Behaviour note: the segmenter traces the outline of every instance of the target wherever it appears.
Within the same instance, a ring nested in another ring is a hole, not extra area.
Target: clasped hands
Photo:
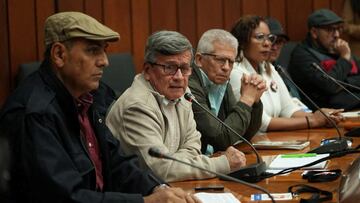
[[[240,94],[241,92],[240,101],[250,106],[252,106],[255,102],[259,102],[262,95],[267,89],[266,82],[260,75],[256,74],[252,74],[248,75],[244,74],[243,75],[241,79],[241,87]]]

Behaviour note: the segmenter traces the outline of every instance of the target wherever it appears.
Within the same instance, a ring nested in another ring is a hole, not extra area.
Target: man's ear
[[[201,67],[202,67],[202,55],[200,53],[196,53],[195,56],[194,62],[196,66]]]
[[[148,80],[150,79],[149,72],[152,67],[151,66],[149,63],[144,63],[143,65],[143,69],[144,77],[147,81]]]
[[[64,66],[65,61],[66,57],[66,48],[64,44],[57,42],[56,42],[52,45],[51,50],[51,59],[54,64],[58,67],[60,67]]]
[[[317,39],[318,38],[317,29],[313,27],[310,29],[310,34],[313,39]]]

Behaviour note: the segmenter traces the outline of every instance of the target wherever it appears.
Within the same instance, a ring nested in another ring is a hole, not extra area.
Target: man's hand
[[[243,152],[240,151],[231,146],[230,147],[229,146],[225,152],[225,156],[227,157],[230,167],[231,171],[235,171],[246,165],[246,158]]]
[[[158,202],[167,203],[201,203],[201,201],[192,194],[186,192],[180,188],[162,187],[163,188],[156,189],[151,195],[144,197],[144,202],[147,203],[160,203]]]
[[[241,92],[240,101],[250,106],[252,106],[254,103],[259,101],[264,91],[268,90],[267,89],[266,83],[261,76],[257,74],[253,74],[249,75],[243,74],[242,78],[241,79]]]
[[[349,61],[350,61],[351,57],[351,50],[348,44],[349,43],[344,40],[339,38],[339,40],[338,38],[334,45],[334,49],[338,54],[339,52],[340,57],[341,57]]]

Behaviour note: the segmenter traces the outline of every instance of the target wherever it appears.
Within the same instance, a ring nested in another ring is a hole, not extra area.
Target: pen
[[[297,158],[312,157],[316,157],[317,154],[315,153],[305,153],[303,154],[287,154],[281,155],[281,158]]]

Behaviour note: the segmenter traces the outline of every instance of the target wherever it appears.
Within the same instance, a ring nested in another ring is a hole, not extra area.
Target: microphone
[[[250,142],[240,135],[233,129],[214,115],[207,109],[198,102],[194,96],[190,93],[185,93],[184,98],[190,102],[194,103],[210,115],[237,136],[248,145],[250,146],[255,153],[257,158],[257,163],[246,166],[236,171],[229,174],[228,175],[236,178],[250,182],[257,182],[261,181],[266,170],[266,164],[262,159],[255,148],[254,147]]]
[[[315,153],[319,154],[330,153],[334,153],[344,151],[348,148],[347,140],[343,138],[337,125],[333,120],[329,118],[329,116],[325,113],[321,109],[301,88],[295,83],[283,68],[279,65],[275,65],[275,69],[282,75],[288,79],[301,93],[307,100],[311,102],[311,103],[332,125],[336,130],[338,135],[337,139],[331,138],[330,138],[328,142],[324,143],[320,146],[316,148],[309,151],[308,153]]]
[[[258,190],[263,192],[267,194],[272,201],[274,203],[275,203],[275,201],[271,195],[266,189],[254,184],[249,183],[245,181],[229,176],[221,173],[204,168],[187,162],[181,160],[174,157],[170,155],[165,154],[161,152],[160,151],[160,150],[154,147],[152,147],[148,150],[148,154],[153,157],[167,159],[175,161],[203,171],[205,171],[211,174],[213,174],[224,180],[226,180],[236,182],[247,186]]]
[[[360,98],[344,86],[348,86],[357,90],[360,90],[360,88],[351,84],[347,83],[344,82],[336,79],[331,76],[322,69],[318,64],[314,63],[312,63],[313,68],[314,67],[323,74],[323,76],[331,80],[340,87],[351,95],[360,102]],[[345,133],[344,135],[348,137],[355,137],[360,135],[360,128],[354,128]]]
[[[324,74],[322,75],[331,80],[340,87],[351,95],[359,101],[360,101],[360,98],[356,95],[353,93],[343,85],[336,79],[331,76],[322,69],[319,65],[314,62],[313,64],[312,62],[312,66],[316,69],[322,73]],[[350,85],[349,83],[348,85]],[[351,86],[353,86],[352,84]],[[355,85],[354,87],[356,87]]]

